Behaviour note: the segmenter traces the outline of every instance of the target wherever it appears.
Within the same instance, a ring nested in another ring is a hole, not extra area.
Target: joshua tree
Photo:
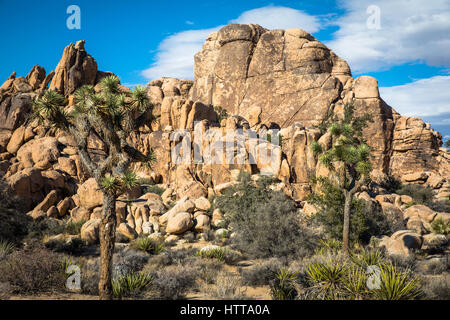
[[[367,181],[368,176],[372,168],[370,161],[370,148],[364,141],[362,137],[362,130],[372,118],[368,113],[360,117],[354,117],[354,104],[347,104],[344,109],[344,115],[343,119],[339,119],[333,118],[328,127],[328,130],[332,137],[332,147],[325,151],[320,144],[316,141],[312,143],[312,149],[315,155],[320,154],[318,160],[329,170],[336,173],[337,179],[337,187],[342,190],[345,196],[342,246],[344,253],[348,254],[349,250],[350,215],[353,196]]]
[[[450,148],[450,139],[445,142],[445,146],[448,148]]]
[[[112,265],[112,256],[114,249],[116,226],[116,201],[117,195],[125,190],[137,185],[138,180],[135,174],[127,169],[132,162],[144,162],[149,164],[155,160],[152,152],[146,156],[128,144],[126,140],[130,133],[136,130],[139,125],[150,119],[148,115],[152,110],[152,106],[149,102],[144,86],[135,87],[131,94],[125,94],[120,88],[120,79],[115,76],[108,76],[100,81],[100,92],[96,92],[92,86],[83,86],[74,93],[75,103],[73,110],[67,111],[64,97],[55,91],[46,91],[41,98],[35,100],[33,104],[33,115],[43,123],[62,130],[74,138],[76,142],[79,156],[88,174],[96,180],[103,194],[103,211],[100,229],[100,239],[101,265],[99,287],[100,299],[111,299],[112,295],[111,273]],[[106,155],[100,160],[94,160],[88,150],[88,139],[95,135],[104,142]]]

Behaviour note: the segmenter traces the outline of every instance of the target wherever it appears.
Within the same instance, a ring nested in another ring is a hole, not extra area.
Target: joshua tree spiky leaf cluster
[[[144,87],[140,86],[136,87],[128,94],[121,89],[119,77],[114,76],[107,76],[100,81],[100,90],[96,90],[93,86],[86,85],[79,88],[74,94],[75,105],[70,111],[65,98],[57,92],[47,91],[33,103],[33,114],[44,124],[63,130],[75,139],[80,158],[85,168],[91,177],[95,178],[103,194],[103,213],[100,231],[101,261],[101,274],[99,286],[100,296],[103,300],[112,298],[111,275],[111,261],[114,248],[116,224],[115,205],[117,195],[125,190],[136,186],[138,182],[136,174],[128,170],[131,162],[142,162],[148,164],[156,160],[153,153],[145,155],[136,149],[127,142],[127,137],[141,125],[153,120],[152,111],[153,107],[148,98]],[[88,141],[92,136],[96,136],[105,143],[105,158],[95,162],[88,150]]]

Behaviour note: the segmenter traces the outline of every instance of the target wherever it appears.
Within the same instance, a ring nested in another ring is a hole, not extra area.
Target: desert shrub
[[[400,195],[407,195],[412,197],[415,204],[423,204],[428,206],[432,204],[434,201],[433,197],[434,197],[432,189],[428,187],[418,184],[409,184],[407,185],[401,185],[403,186],[394,192]]]
[[[380,182],[380,186],[385,189],[390,193],[394,193],[402,187],[402,185],[401,181],[390,175],[389,175]]]
[[[65,232],[70,235],[77,235],[81,233],[81,229],[83,225],[86,221],[82,220],[77,222],[71,220],[65,223]]]
[[[427,205],[433,210],[439,212],[445,212],[450,213],[450,198],[446,200],[445,199],[439,200],[435,200]]]
[[[27,226],[27,235],[25,241],[39,240],[47,236],[53,236],[59,234],[64,233],[66,229],[66,226],[64,222],[59,220],[45,217],[43,218],[31,221]]]
[[[326,236],[331,239],[342,240],[345,196],[342,190],[335,186],[327,179],[317,179],[312,182],[319,185],[319,191],[310,195],[307,200],[318,207],[319,211],[312,217],[312,221],[324,227]],[[377,210],[371,211],[365,206],[364,200],[360,199],[353,199],[351,206],[350,221],[350,231],[349,238],[352,243],[359,242],[368,243],[371,237],[388,233],[390,229],[389,224],[382,212]]]
[[[275,279],[270,282],[270,294],[274,300],[294,300],[297,296],[298,292],[295,286],[295,282],[297,278],[298,272],[293,272],[283,268],[276,273]]]
[[[241,274],[243,283],[247,285],[253,286],[268,285],[270,281],[274,279],[278,271],[283,268],[284,264],[279,260],[274,258],[269,260],[263,261],[247,269],[241,270]]]
[[[413,275],[410,270],[402,271],[398,269],[398,267],[390,263],[386,263],[380,266],[380,288],[373,290],[373,295],[376,299],[383,300],[410,300],[415,299],[421,296],[422,292],[420,289],[420,281],[418,277]]]
[[[199,278],[203,280],[204,282],[208,284],[212,284],[216,283],[217,275],[218,277],[218,272],[222,270],[224,265],[220,262],[216,260],[207,260],[201,259],[197,264]]]
[[[161,252],[165,250],[165,247],[163,242],[161,242],[155,241],[147,237],[143,236],[139,237],[130,244],[131,247],[137,250],[139,250],[147,253],[156,255],[161,253]]]
[[[133,250],[126,249],[119,252],[113,256],[113,278],[119,278],[126,275],[131,273],[135,273],[141,271],[149,260],[149,256],[147,254],[143,253]]]
[[[81,265],[80,270],[81,268],[81,292],[85,294],[92,295],[99,295],[98,285],[100,277],[100,266],[99,259],[89,261],[85,261]]]
[[[424,281],[423,290],[426,299],[437,300],[450,300],[450,274],[445,274],[440,276],[434,277],[430,277]]]
[[[209,289],[209,293],[213,298],[223,300],[240,300],[246,298],[245,293],[241,286],[241,281],[239,276],[224,272],[222,272],[217,275],[216,283],[213,287]]]
[[[228,114],[226,110],[220,106],[214,106],[214,109],[217,114],[217,122],[220,124],[222,120],[228,118]]]
[[[407,257],[400,255],[387,255],[385,256],[386,262],[387,262],[393,265],[395,265],[398,270],[407,272],[408,271],[413,270],[411,271],[415,271],[417,262],[416,261],[415,257],[412,255]]]
[[[0,239],[15,243],[16,245],[20,244],[22,240],[27,234],[27,226],[33,219],[26,214],[26,209],[23,205],[24,202],[18,197],[13,195],[12,192],[4,181],[0,179]]]
[[[190,268],[181,266],[169,266],[159,271],[154,275],[154,279],[152,283],[152,289],[156,291],[157,298],[165,300],[173,300],[184,299],[186,292],[194,287],[197,274],[197,272],[194,268]]]
[[[76,255],[80,254],[85,246],[85,245],[84,241],[79,238],[74,238],[72,239],[67,239],[69,240],[61,239],[62,240],[58,239],[48,241],[45,243],[45,247],[56,252],[65,253],[71,255]]]
[[[150,185],[145,188],[145,193],[154,193],[160,196],[165,192],[165,189],[159,186],[155,185]]]
[[[275,181],[269,177],[261,176],[256,183],[252,183],[249,174],[241,173],[238,179],[239,183],[228,189],[221,195],[214,198],[213,203],[214,208],[219,208],[224,214],[224,220],[233,230],[234,236],[231,240],[232,246],[252,257],[258,258],[292,256],[302,256],[311,252],[314,246],[314,237],[310,231],[300,225],[296,212],[295,202],[280,191],[271,190],[270,185]]]
[[[65,276],[60,257],[54,253],[41,247],[34,247],[26,250],[17,250],[10,254],[0,266],[0,281],[8,282],[12,288],[13,292],[18,293],[34,293],[48,291],[58,291],[64,289]]]
[[[424,273],[429,274],[441,274],[445,272],[450,271],[450,262],[448,258],[443,258],[439,259],[431,259],[433,260],[425,263],[425,268]]]
[[[113,296],[120,299],[124,297],[133,297],[137,296],[140,292],[150,284],[153,278],[150,274],[141,273],[135,272],[131,272],[118,278],[112,281]]]
[[[441,217],[432,222],[431,227],[432,227],[432,231],[437,234],[441,234],[446,235],[450,234],[450,221],[443,221],[445,220]]]

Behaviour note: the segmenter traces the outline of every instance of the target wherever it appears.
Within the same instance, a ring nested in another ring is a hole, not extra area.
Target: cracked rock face
[[[247,119],[252,108],[256,106],[262,108],[261,121],[267,123],[274,122],[285,128],[298,120],[307,126],[324,116],[332,104],[339,99],[345,82],[351,75],[349,66],[324,45],[309,34],[299,29],[279,30],[267,30],[257,25],[245,25],[233,24],[225,27],[209,36],[201,51],[195,55],[195,81],[192,93],[192,100],[223,107],[231,114],[238,114]]]
[[[191,93],[191,100],[223,107],[230,114],[236,114],[248,119],[256,106],[260,108],[259,120],[269,126],[274,123],[279,127],[285,128],[299,122],[306,127],[311,127],[322,119],[333,109],[337,114],[342,113],[344,102],[354,101],[357,113],[370,112],[375,120],[366,130],[370,145],[375,153],[374,166],[386,172],[389,166],[389,155],[393,128],[393,110],[380,98],[376,79],[365,76],[353,80],[348,64],[310,34],[300,29],[276,30],[267,30],[257,25],[247,25],[231,24],[208,37],[202,49],[195,57],[195,80]]]
[[[254,109],[258,108],[258,120],[268,126],[286,128],[299,122],[307,128],[311,128],[332,111],[339,115],[343,113],[345,103],[353,101],[356,114],[370,113],[373,120],[364,131],[368,144],[372,148],[374,168],[386,173],[390,172],[399,176],[406,172],[421,170],[439,171],[439,161],[436,157],[441,143],[441,137],[424,123],[402,117],[383,101],[379,94],[378,83],[375,78],[367,76],[353,78],[348,64],[331,50],[308,33],[299,29],[277,30],[268,30],[258,25],[231,24],[209,35],[200,52],[195,55],[194,84],[190,91],[191,100],[222,107],[230,114],[238,115],[250,120]]]

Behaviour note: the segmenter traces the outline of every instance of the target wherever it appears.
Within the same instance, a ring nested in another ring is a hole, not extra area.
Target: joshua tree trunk
[[[100,229],[100,256],[101,266],[100,270],[99,293],[101,300],[108,300],[112,299],[112,260],[115,242],[116,222],[116,206],[115,208],[116,195],[108,192],[103,192],[103,214]]]
[[[349,244],[350,222],[350,215],[352,199],[353,194],[350,192],[346,192],[345,195],[344,213],[343,230],[343,238],[342,245],[343,253],[347,255],[349,254]]]

